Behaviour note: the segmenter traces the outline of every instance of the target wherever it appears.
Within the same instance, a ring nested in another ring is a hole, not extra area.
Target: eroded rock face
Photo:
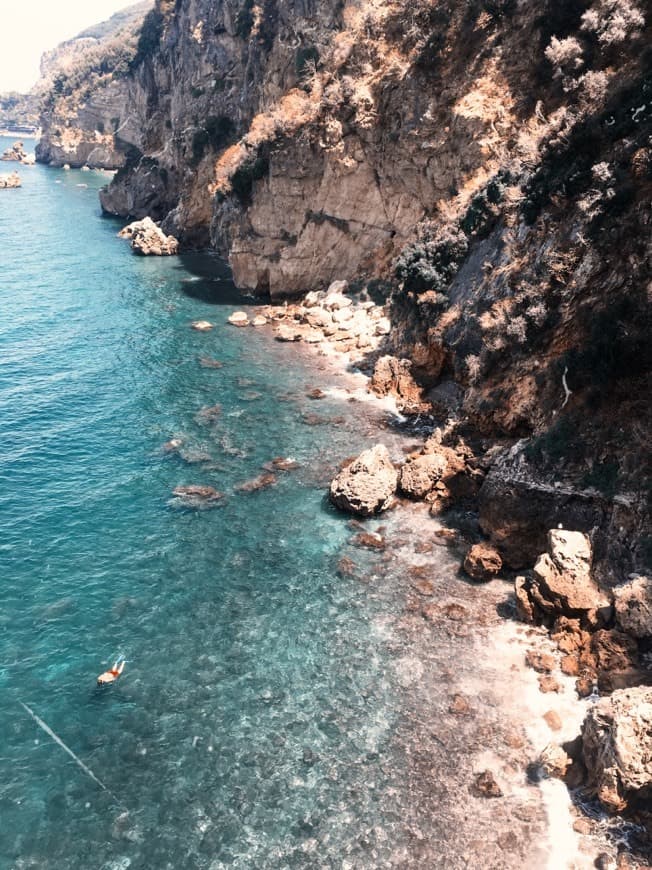
[[[602,500],[589,494],[543,484],[537,479],[522,458],[522,451],[509,452],[498,457],[493,463],[479,492],[479,519],[482,530],[500,551],[507,566],[516,569],[530,567],[546,547],[547,531],[561,524],[565,527],[584,532],[607,525],[606,508]]]
[[[340,509],[362,516],[368,516],[381,512],[389,507],[397,486],[398,474],[392,463],[386,447],[381,444],[366,450],[340,472],[331,483],[329,492],[331,502]]]
[[[540,556],[533,569],[533,577],[529,580],[518,579],[516,592],[522,613],[530,612],[533,619],[553,619],[560,615],[581,620],[582,624],[594,628],[606,622],[611,613],[610,599],[597,585],[591,575],[592,549],[588,538],[584,533],[555,529],[548,533],[548,551]]]
[[[178,251],[178,241],[175,237],[166,235],[149,216],[141,220],[133,222],[125,227],[118,233],[119,237],[129,239],[133,250],[137,253],[143,255],[175,255]]]
[[[400,410],[411,410],[416,411],[423,406],[422,390],[416,382],[412,374],[412,362],[407,359],[399,359],[388,355],[380,358],[375,365],[373,375],[369,384],[370,391],[381,397],[390,396],[395,399]]]
[[[489,581],[499,574],[502,568],[502,559],[496,549],[489,545],[484,543],[480,543],[472,546],[465,558],[464,563],[464,570],[471,578],[481,581]]]
[[[652,579],[642,574],[633,578],[628,582],[613,589],[614,601],[617,622],[622,629],[631,636],[642,639],[643,638],[652,637]]]
[[[610,697],[601,699],[589,710],[582,729],[584,762],[587,768],[589,785],[595,788],[598,797],[605,808],[612,812],[620,811],[647,794],[652,787],[652,688],[640,687],[615,691]]]

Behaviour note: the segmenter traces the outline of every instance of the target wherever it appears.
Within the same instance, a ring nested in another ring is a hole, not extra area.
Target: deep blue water
[[[317,375],[294,349],[274,342],[267,331],[239,330],[224,324],[240,301],[219,263],[207,257],[138,259],[116,235],[119,224],[101,217],[96,194],[106,175],[22,167],[23,188],[0,195],[0,559],[2,583],[0,681],[0,867],[105,868],[339,866],[347,854],[360,866],[374,866],[365,837],[393,803],[383,786],[401,777],[383,759],[399,709],[379,620],[388,605],[387,596],[370,594],[366,584],[336,574],[337,561],[351,531],[324,501],[325,465],[370,444],[369,410],[333,398],[313,403],[305,395]],[[238,493],[234,486],[260,473],[263,464],[278,455],[294,457],[301,465],[264,492]],[[173,487],[189,483],[209,483],[227,495],[213,510],[188,510],[171,498]],[[29,717],[19,702],[29,705],[111,791],[105,793]],[[105,690],[95,689],[95,678],[120,652],[130,660],[120,684]],[[207,335],[188,328],[197,317],[217,323]],[[180,453],[161,450],[171,437],[184,439]],[[220,403],[218,419],[206,419],[201,409]],[[220,359],[222,368],[201,366],[201,356]],[[306,425],[305,413],[324,417],[323,425]]]

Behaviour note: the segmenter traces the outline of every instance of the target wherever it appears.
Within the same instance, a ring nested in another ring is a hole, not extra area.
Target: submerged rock
[[[191,323],[191,329],[198,331],[208,331],[214,328],[211,322],[203,320],[198,320]]]
[[[612,812],[619,812],[632,804],[637,798],[649,795],[652,788],[652,688],[640,687],[615,691],[609,698],[603,698],[590,708],[582,728],[584,762],[587,769],[589,786],[594,788],[600,801],[606,809]]]
[[[273,486],[278,482],[277,476],[270,472],[266,472],[256,477],[238,484],[234,487],[235,491],[247,493],[253,492]]]
[[[494,774],[489,770],[485,770],[477,775],[471,790],[476,796],[490,798],[499,798],[503,796],[503,793],[495,778]]]
[[[464,571],[473,579],[481,581],[489,581],[499,574],[502,568],[502,559],[496,549],[485,543],[480,543],[472,546],[465,557],[464,564]]]
[[[218,501],[224,498],[224,494],[218,491],[213,487],[209,485],[179,485],[173,489],[173,495],[191,503],[212,502]]]
[[[146,217],[141,220],[133,222],[125,227],[118,233],[118,237],[129,239],[133,250],[137,253],[143,255],[175,255],[178,251],[178,240],[173,236],[167,236],[150,217]]]
[[[337,508],[362,516],[369,516],[387,509],[390,505],[397,486],[398,474],[392,463],[386,446],[379,444],[363,452],[334,478],[330,486],[330,500]]]

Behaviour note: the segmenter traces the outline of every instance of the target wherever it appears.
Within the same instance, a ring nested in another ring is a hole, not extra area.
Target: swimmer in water
[[[117,659],[112,668],[99,675],[97,679],[98,685],[104,685],[109,684],[117,680],[122,674],[126,661],[123,657]]]

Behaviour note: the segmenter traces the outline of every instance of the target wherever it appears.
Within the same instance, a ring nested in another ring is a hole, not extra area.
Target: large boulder
[[[379,444],[363,452],[334,478],[330,486],[330,499],[337,508],[362,516],[369,516],[384,510],[390,505],[397,486],[398,474],[392,463],[386,446]]]
[[[425,454],[413,458],[405,463],[400,472],[399,487],[402,493],[411,498],[420,499],[425,497],[434,487],[446,472],[448,465],[446,458],[440,454]]]
[[[129,239],[133,250],[137,253],[143,255],[154,255],[158,256],[173,255],[178,252],[178,240],[173,236],[166,235],[156,223],[148,216],[141,220],[133,222],[125,227],[118,233],[119,237]]]
[[[601,699],[589,711],[582,728],[584,762],[587,769],[589,786],[594,788],[600,801],[608,811],[620,812],[639,798],[648,798],[652,792],[652,688],[637,687],[615,691],[610,697]]]
[[[628,582],[613,589],[614,601],[617,622],[623,631],[632,636],[640,639],[652,637],[652,579],[646,576],[639,575],[634,577]]]
[[[424,407],[422,396],[422,390],[416,382],[412,374],[412,362],[407,359],[400,359],[389,355],[381,357],[376,363],[369,387],[370,391],[381,397],[391,396],[395,399],[400,410],[411,412],[417,412]]]
[[[533,569],[533,577],[526,581],[519,580],[516,591],[523,612],[531,611],[533,618],[548,619],[552,620],[561,615],[579,620],[584,627],[595,628],[606,622],[611,614],[610,598],[600,589],[591,576],[592,550],[588,537],[584,533],[555,529],[548,533],[548,551],[540,556]]]

